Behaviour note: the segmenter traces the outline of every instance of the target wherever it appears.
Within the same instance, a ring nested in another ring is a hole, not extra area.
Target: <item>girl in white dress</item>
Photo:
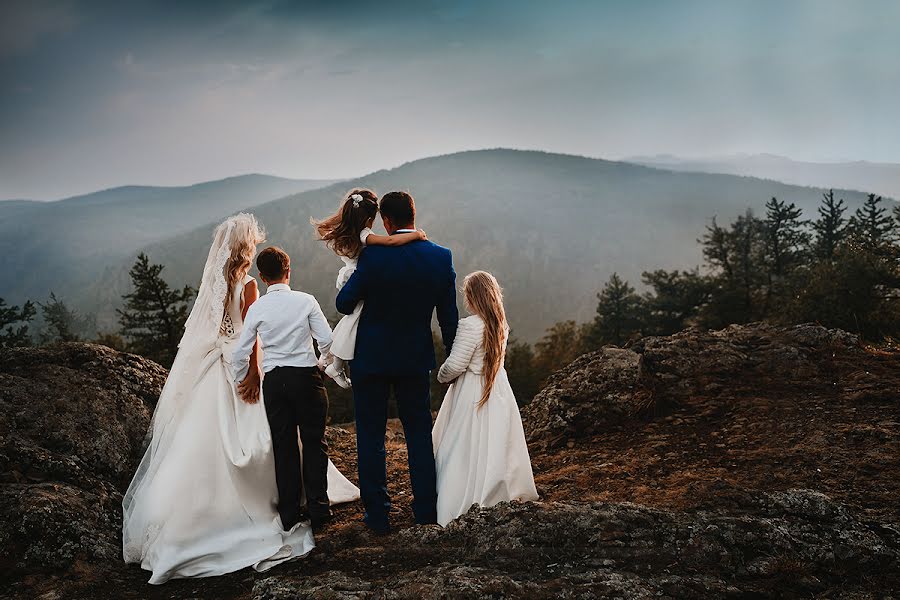
[[[344,264],[337,276],[336,287],[340,291],[355,271],[359,255],[367,245],[396,246],[427,238],[422,231],[399,233],[389,236],[376,235],[372,229],[378,210],[377,196],[369,189],[355,189],[347,194],[340,209],[333,215],[322,221],[312,221],[321,240],[340,257]],[[319,365],[325,368],[325,373],[343,388],[349,388],[351,384],[346,372],[346,362],[354,358],[357,329],[364,303],[359,301],[352,314],[343,317],[333,330],[333,341],[329,353],[321,357]]]
[[[177,577],[203,577],[223,574],[251,566],[262,571],[284,560],[307,555],[315,545],[308,521],[284,532],[276,504],[277,492],[271,436],[257,377],[249,403],[241,399],[230,375],[229,364],[243,325],[243,316],[258,296],[255,280],[247,274],[263,234],[252,214],[240,214],[226,220],[216,229],[197,297],[186,325],[179,349],[153,415],[150,444],[123,499],[123,554],[125,562],[138,563],[152,574],[149,583],[158,584]],[[329,498],[334,503],[359,499],[359,490],[329,463]],[[252,364],[257,365],[255,349]]]
[[[538,498],[519,410],[503,364],[509,329],[506,321],[501,289],[496,279],[488,272],[478,271],[467,276],[464,281],[465,304],[472,315],[460,320],[451,353],[439,370],[438,380],[443,383],[453,382],[447,392],[433,428],[433,437],[437,474],[437,502],[438,522],[443,526],[464,513],[475,503],[485,508],[508,500],[534,500]]]

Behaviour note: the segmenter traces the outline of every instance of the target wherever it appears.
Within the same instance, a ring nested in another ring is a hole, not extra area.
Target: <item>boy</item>
[[[301,520],[300,503],[304,488],[313,531],[318,532],[331,518],[327,488],[327,447],[325,432],[328,401],[313,345],[314,337],[322,353],[327,352],[331,344],[331,330],[314,296],[290,289],[290,258],[281,248],[269,247],[262,251],[257,258],[257,268],[268,289],[247,311],[242,332],[233,356],[234,382],[242,382],[248,375],[250,354],[258,335],[263,353],[265,407],[271,430],[279,499],[278,508],[285,530],[289,530]],[[297,432],[299,428],[303,449],[302,474]]]

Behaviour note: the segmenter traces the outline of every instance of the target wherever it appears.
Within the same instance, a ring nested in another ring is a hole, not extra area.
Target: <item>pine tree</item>
[[[856,333],[869,340],[880,341],[887,338],[900,339],[900,248],[889,245],[881,251],[868,248],[862,244],[842,244],[837,250],[833,260],[815,265],[796,300],[793,316],[793,322],[815,321],[827,327],[839,328]]]
[[[598,296],[597,314],[593,323],[589,326],[586,343],[589,349],[595,349],[607,344],[622,345],[640,331],[642,322],[642,314],[643,306],[641,297],[635,293],[635,289],[619,277],[617,273],[613,273]]]
[[[814,250],[817,257],[828,260],[833,259],[838,248],[845,238],[847,233],[846,221],[843,215],[847,209],[842,198],[835,203],[833,189],[823,195],[823,203],[818,207],[819,218],[811,224],[816,234]]]
[[[31,337],[29,331],[29,324],[37,313],[34,304],[28,300],[22,307],[12,305],[8,306],[4,299],[0,298],[0,347],[15,347],[31,345]]]
[[[766,258],[770,268],[770,274],[774,277],[785,277],[805,261],[805,249],[809,246],[810,236],[805,229],[806,222],[801,219],[802,211],[793,203],[788,204],[773,197],[766,205],[767,211],[765,221]]]
[[[783,307],[783,301],[792,296],[792,286],[796,278],[791,278],[795,270],[806,262],[807,252],[810,241],[810,234],[805,230],[806,222],[801,219],[802,211],[793,203],[788,204],[773,197],[766,205],[766,217],[764,221],[764,255],[767,283],[762,315],[767,318]]]
[[[147,357],[167,367],[172,364],[195,291],[189,285],[179,290],[170,288],[168,284],[161,276],[164,266],[150,263],[146,254],[141,253],[129,273],[135,290],[123,296],[125,303],[124,310],[118,309],[121,334],[129,341],[129,350]]]
[[[869,194],[863,206],[857,209],[850,221],[850,228],[855,240],[869,250],[874,250],[882,248],[895,240],[896,224],[888,213],[888,209],[880,205],[883,201],[882,197],[874,194]]]
[[[56,297],[55,293],[51,292],[48,301],[44,303],[39,303],[42,313],[45,328],[41,335],[42,343],[63,342],[74,342],[81,341],[89,334],[93,326],[93,321],[90,317],[80,315],[75,311],[67,306],[64,301]]]
[[[642,282],[653,290],[645,294],[643,300],[646,316],[646,333],[654,335],[668,335],[682,330],[696,317],[709,298],[712,290],[711,282],[697,271],[667,271],[661,270],[642,273]]]
[[[707,234],[700,240],[707,267],[711,273],[712,292],[709,301],[701,313],[700,322],[707,327],[720,327],[733,323],[743,323],[758,319],[763,316],[760,298],[767,281],[765,223],[759,219],[749,209],[732,223],[729,230],[718,226],[715,221],[707,229]]]
[[[703,255],[709,268],[721,271],[727,280],[733,277],[731,249],[729,232],[725,229],[718,225],[716,217],[713,217],[709,226],[707,226],[707,232],[699,242],[701,243]]]

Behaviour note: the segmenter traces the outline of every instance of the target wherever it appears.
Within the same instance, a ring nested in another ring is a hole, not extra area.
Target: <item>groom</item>
[[[458,318],[454,270],[450,251],[429,241],[419,241],[401,246],[370,246],[360,255],[356,270],[337,297],[337,309],[344,314],[351,314],[359,301],[365,302],[358,327],[354,359],[351,364],[357,436],[359,480],[365,511],[364,521],[377,535],[390,532],[389,515],[391,505],[387,490],[385,454],[385,436],[389,395],[393,389],[407,445],[410,477],[414,497],[412,507],[418,524],[436,523],[436,475],[431,433],[432,423],[430,404],[430,371],[436,367],[431,325],[435,308],[448,356],[456,333]],[[379,210],[388,235],[415,231],[415,204],[412,196],[404,192],[390,192],[381,199]]]

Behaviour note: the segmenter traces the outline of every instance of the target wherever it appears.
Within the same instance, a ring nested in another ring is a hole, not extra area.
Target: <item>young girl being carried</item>
[[[339,210],[333,215],[321,221],[312,221],[321,240],[341,258],[344,263],[338,274],[336,286],[339,291],[355,272],[358,257],[367,245],[395,246],[426,239],[424,232],[420,231],[396,234],[389,236],[375,234],[372,229],[378,210],[377,196],[369,189],[355,189],[347,194]],[[325,373],[343,388],[349,388],[351,383],[346,371],[346,362],[354,358],[357,328],[364,302],[359,302],[352,314],[343,317],[333,330],[333,342],[329,353],[321,357],[320,364],[325,367]]]

